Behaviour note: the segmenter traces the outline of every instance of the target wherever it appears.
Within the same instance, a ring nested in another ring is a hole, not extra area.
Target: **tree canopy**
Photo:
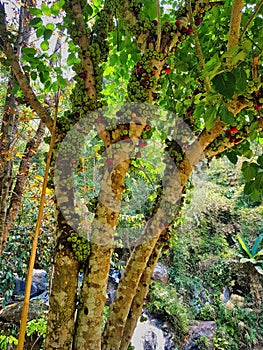
[[[104,0],[67,0],[34,2],[25,0],[8,4],[0,1],[0,42],[2,70],[10,73],[10,89],[6,96],[6,120],[25,107],[30,110],[29,121],[40,120],[34,147],[38,147],[43,137],[43,128],[52,133],[56,114],[55,139],[48,185],[55,188],[56,220],[54,267],[46,343],[46,349],[127,349],[147,293],[152,273],[163,247],[170,237],[172,224],[179,215],[189,183],[189,177],[199,162],[224,155],[235,165],[240,157],[245,157],[242,169],[246,183],[244,192],[256,201],[262,196],[263,156],[254,151],[253,144],[262,144],[262,108],[263,104],[262,47],[263,26],[262,2],[237,0],[215,1],[202,0],[192,1]],[[102,333],[103,313],[110,264],[116,239],[122,248],[127,248],[127,234],[129,238],[129,257]],[[124,216],[122,211],[128,201],[131,182],[141,180],[151,184],[152,189],[144,194],[147,200],[142,213],[130,208],[140,236],[132,237],[131,226],[124,230]],[[8,187],[1,187],[1,239],[3,247],[7,237],[8,209],[5,205],[14,187],[8,181]],[[10,142],[1,150],[1,179],[10,178]],[[3,114],[1,135],[6,141],[9,131],[5,129],[5,114]],[[11,11],[20,12],[20,22],[10,18]],[[78,292],[78,277],[81,270],[84,274],[82,286]],[[11,124],[20,127],[25,122],[20,118]],[[14,96],[12,108],[7,99]]]

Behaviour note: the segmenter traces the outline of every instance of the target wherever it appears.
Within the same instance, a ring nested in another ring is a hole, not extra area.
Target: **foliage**
[[[203,270],[205,280],[207,281],[207,285],[213,290],[222,290],[223,287],[231,284],[231,278],[232,280],[231,273],[231,259],[223,258],[221,257],[208,266],[208,268]]]
[[[174,288],[168,285],[164,285],[161,283],[154,280],[151,284],[149,293],[147,297],[148,301],[146,305],[146,309],[152,314],[167,320],[172,324],[174,329],[174,333],[177,338],[177,341],[187,333],[188,329],[189,319],[189,315],[187,312],[186,305],[184,305],[179,301],[177,292]]]
[[[36,217],[36,209],[37,205],[34,192],[36,189],[31,185],[31,190],[24,199],[23,204],[23,211],[20,213],[19,220],[11,231],[5,248],[0,257],[0,276],[1,280],[0,291],[4,296],[3,307],[12,296],[15,285],[15,281],[16,275],[25,280],[31,248],[33,235],[35,229]],[[53,218],[49,216],[52,211],[52,206],[46,206],[43,220],[41,228],[42,231],[39,237],[39,242],[35,264],[35,268],[41,268],[48,271],[51,265],[53,253],[54,236],[52,234],[54,222]]]
[[[204,335],[201,335],[195,342],[196,349],[199,350],[199,349],[201,350],[205,350],[210,348],[210,342],[208,338]]]
[[[6,350],[10,349],[10,344],[18,345],[18,341],[17,338],[10,334],[11,335],[5,335],[3,330],[2,332],[1,330],[0,337],[0,346],[2,350]]]
[[[109,306],[104,306],[103,314],[103,318],[102,331],[104,328],[106,323],[107,317],[108,319],[109,310]]]
[[[26,332],[27,336],[31,336],[33,334],[37,334],[38,337],[45,337],[46,333],[46,329],[47,323],[46,319],[43,316],[42,318],[35,320],[37,319],[30,320],[32,321],[27,322],[26,328]]]
[[[223,349],[223,346],[228,349],[235,350],[239,349],[241,345],[245,348],[249,348],[256,340],[257,337],[260,338],[262,337],[262,330],[259,325],[257,321],[258,317],[256,313],[248,309],[236,307],[232,310],[227,309],[222,302],[218,301],[216,305],[216,309],[217,313],[216,321],[218,326],[218,331],[217,329],[214,345],[215,343],[215,349]]]
[[[208,2],[192,2],[194,15],[185,25],[176,20],[186,15],[187,7],[167,0],[162,3],[170,6],[170,10],[162,8],[161,19],[161,33],[166,42],[178,35],[179,40],[176,47],[166,57],[155,49],[155,42],[159,35],[156,24],[157,13],[155,3],[147,0],[128,2],[130,14],[139,23],[127,25],[126,20],[122,18],[122,11],[117,1],[105,2],[99,0],[91,2],[80,1],[79,8],[84,11],[74,18],[70,1],[59,0],[48,7],[44,1],[35,8],[29,9],[34,17],[30,23],[39,41],[39,47],[24,47],[22,62],[27,79],[36,90],[42,103],[46,94],[50,92],[56,92],[59,86],[63,89],[67,84],[62,67],[55,67],[48,62],[57,60],[56,54],[50,54],[49,48],[55,35],[65,35],[67,42],[67,66],[75,72],[75,86],[71,94],[72,109],[63,115],[59,115],[58,128],[63,136],[77,120],[91,110],[96,109],[106,103],[122,102],[126,98],[133,101],[148,101],[150,88],[154,91],[153,99],[155,103],[180,115],[198,136],[205,126],[210,131],[218,119],[225,123],[224,131],[207,148],[215,152],[222,146],[226,149],[225,154],[235,165],[241,155],[251,159],[253,155],[251,144],[247,139],[260,143],[259,126],[262,91],[262,58],[260,45],[263,23],[261,14],[251,22],[247,32],[242,35],[239,43],[227,50],[228,25],[231,14],[231,2],[212,7]],[[240,229],[234,224],[235,218],[231,211],[217,211],[211,206],[206,215],[200,212],[197,216],[197,223],[180,238],[176,235],[171,241],[172,249],[172,265],[176,272],[172,271],[173,282],[186,287],[192,283],[193,288],[199,279],[191,281],[191,275],[202,262],[215,256],[227,256],[231,235]],[[178,329],[183,329],[183,321],[179,316],[184,313],[172,291],[156,287],[153,310],[171,316],[176,315],[175,320],[180,323]],[[262,158],[258,157],[257,163],[244,164],[245,193],[255,200],[260,198],[262,187]],[[144,178],[142,182],[147,184],[146,197],[152,199],[149,206],[143,202],[140,208],[140,213],[136,212],[136,206],[132,206],[128,221],[119,219],[119,227],[122,229],[126,221],[128,230],[134,226],[139,229],[144,222],[141,211],[148,214],[152,212],[152,205],[157,197],[158,186],[149,191],[150,183]],[[135,184],[127,179],[124,194],[123,214],[127,213],[125,206],[132,198],[140,197],[135,183],[140,181],[134,176]],[[91,101],[85,68],[90,67],[95,80],[96,100]],[[232,101],[243,103],[246,108],[236,115],[230,111],[229,105]],[[252,6],[245,6],[242,27],[251,19]],[[155,78],[156,71],[152,69],[153,61],[160,65],[165,64],[160,72],[160,78],[158,82]],[[258,54],[260,63],[257,67],[259,77],[254,74],[251,59]],[[90,194],[87,203],[95,212],[97,202],[96,198]],[[221,223],[225,213],[230,222],[224,222],[224,228],[221,235],[216,225]],[[164,305],[161,299],[162,294],[169,297],[175,303]],[[135,44],[141,36],[146,47],[141,48]],[[228,188],[227,198],[234,197],[234,192]],[[167,138],[164,131],[160,138],[163,145]],[[182,154],[176,154],[174,160],[178,162],[182,159]],[[200,53],[193,50],[200,41]],[[113,7],[115,20],[110,16],[112,9],[109,4]],[[88,257],[88,248],[85,253],[81,260]],[[84,20],[85,24],[82,29],[78,24]],[[184,265],[188,268],[182,279]],[[10,274],[6,274],[7,278],[6,282],[10,283]],[[108,6],[100,12],[104,2]],[[142,168],[141,162],[137,158],[136,163]],[[82,47],[84,42],[89,43],[88,47]],[[220,270],[224,274],[223,266],[219,266]],[[109,24],[107,17],[112,18]],[[195,21],[196,27],[191,27]],[[216,215],[216,220],[210,219]]]
[[[239,235],[237,236],[237,240],[236,244],[239,249],[240,254],[236,254],[240,257],[240,262],[242,263],[246,263],[248,262],[253,264],[258,273],[263,274],[263,249],[259,249],[263,239],[263,233],[261,233],[257,238],[254,243],[251,249],[249,247],[246,241]]]
[[[34,350],[34,345],[40,340],[42,341],[46,334],[46,328],[47,322],[43,315],[41,318],[32,320],[27,322],[26,327],[26,334],[29,339],[27,339],[27,344],[31,342],[32,343],[33,341],[33,345],[29,348]],[[8,331],[8,335],[2,330],[0,333],[0,346],[1,350],[9,350],[10,348],[10,344],[18,345],[18,334],[17,329],[13,329]]]

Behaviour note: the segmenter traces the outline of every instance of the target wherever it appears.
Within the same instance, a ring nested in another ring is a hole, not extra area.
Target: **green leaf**
[[[232,60],[232,64],[235,65],[240,61],[243,61],[246,57],[247,56],[246,52],[242,50],[243,51],[241,51],[236,55],[234,56]]]
[[[259,274],[263,275],[263,270],[261,266],[255,266],[255,268]]]
[[[217,92],[221,94],[227,98],[231,98],[233,95],[235,91],[236,78],[235,77],[233,73],[229,72],[224,72],[214,77],[212,81],[215,88]]]
[[[58,76],[57,78],[59,85],[62,90],[66,87],[67,83],[66,79],[61,76]]]
[[[36,34],[37,38],[39,38],[44,35],[45,29],[45,27],[43,26],[41,26],[37,29]]]
[[[254,258],[258,261],[260,258],[261,257],[263,256],[263,250],[258,251],[260,252],[255,253]],[[260,242],[261,244],[261,241]]]
[[[57,15],[58,15],[62,8],[65,2],[64,0],[61,0],[57,2],[52,5],[50,11],[51,9],[51,14],[56,16]]]
[[[203,70],[202,75],[203,77],[207,76],[211,79],[218,73],[221,67],[221,62],[219,57],[217,53],[207,62],[206,63]]]
[[[45,81],[44,86],[45,92],[50,92],[51,88],[51,83],[52,85],[51,79],[50,81],[49,79]]]
[[[263,233],[261,233],[255,241],[255,243],[253,245],[252,250],[252,254],[255,255],[256,255],[256,254],[258,250],[258,248],[263,239]]]
[[[250,181],[246,183],[244,187],[244,194],[247,195],[251,195],[255,189],[254,181]]]
[[[43,71],[45,70],[39,72],[39,74],[40,80],[42,84],[45,84],[47,80],[48,82],[49,78],[49,72],[47,71]]]
[[[90,17],[91,16],[93,15],[93,10],[92,6],[91,6],[88,4],[85,5],[85,9]]]
[[[217,106],[210,106],[212,107],[208,107],[204,115],[203,116],[205,123],[206,129],[209,130],[213,127],[215,121],[217,116]]]
[[[45,51],[49,49],[49,45],[48,41],[45,40],[41,42],[40,46],[43,51]]]
[[[251,200],[255,202],[258,201],[258,200],[260,196],[259,190],[258,192],[255,188],[254,191],[250,194],[250,198],[253,199]]]
[[[247,52],[251,52],[252,47],[253,45],[251,40],[249,39],[245,39],[242,43],[242,48]]]
[[[257,162],[261,167],[262,169],[263,167],[263,155],[262,155],[258,157]]]
[[[44,40],[46,40],[50,39],[50,38],[52,35],[53,31],[49,29],[46,29],[44,33]]]
[[[237,68],[232,71],[236,79],[236,85],[235,83],[236,89],[236,91],[241,93],[245,91],[247,87],[247,76],[244,69],[242,68]]]
[[[30,75],[32,80],[34,80],[34,82],[37,78],[37,73],[34,71],[32,71]]]
[[[255,187],[258,191],[262,191],[263,189],[263,173],[259,173],[256,177],[254,182],[255,186]]]
[[[240,51],[240,47],[239,45],[235,45],[233,46],[226,52],[222,55],[222,58],[229,58],[234,56]]]
[[[48,29],[52,31],[54,31],[55,27],[53,23],[49,23],[46,25],[46,29]]]
[[[235,119],[232,113],[227,109],[225,105],[221,105],[219,111],[219,115],[221,120],[225,123],[229,125],[232,125],[234,123]]]
[[[36,8],[29,8],[29,12],[35,16],[37,17],[41,17],[42,15],[42,11],[40,9]]]
[[[49,6],[48,6],[44,3],[42,3],[41,8],[44,15],[49,16],[51,15],[51,10]]]
[[[253,255],[252,255],[248,246],[244,239],[241,239],[243,238],[239,235],[238,234],[237,238],[240,245],[244,251],[249,257],[250,258],[252,259],[253,257]]]
[[[227,152],[226,155],[228,159],[229,159],[231,163],[236,164],[238,160],[237,154],[233,151],[231,152]]]
[[[72,53],[70,53],[67,59],[67,63],[69,66],[73,65],[73,64],[78,62],[78,58],[77,58],[76,54]]]
[[[27,55],[30,56],[34,56],[37,52],[37,50],[33,48],[22,48],[22,52]]]
[[[144,8],[147,9],[147,14],[151,19],[155,19],[157,15],[156,9],[156,5],[154,1],[150,0],[144,0]]]
[[[242,165],[242,170],[244,177],[246,181],[249,181],[255,178],[258,172],[258,168],[257,164],[253,163],[244,162],[243,167]]]
[[[42,19],[40,18],[35,18],[31,20],[29,24],[31,26],[35,28],[39,27],[40,24],[42,24]]]
[[[123,64],[127,63],[127,61],[128,57],[127,52],[123,51],[120,53],[120,62]]]

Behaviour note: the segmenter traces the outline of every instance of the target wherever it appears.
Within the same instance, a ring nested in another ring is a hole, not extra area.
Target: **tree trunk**
[[[51,291],[50,295],[47,331],[45,343],[45,349],[48,350],[58,349],[63,350],[72,350],[72,339],[73,339],[77,291],[78,284],[79,264],[67,241],[67,230],[72,230],[66,223],[61,213],[59,211],[58,218],[58,222],[57,235],[59,236],[55,250],[54,256],[55,255],[53,267],[53,275],[52,282],[50,287]]]
[[[13,159],[14,146],[16,139],[17,135],[18,119],[18,115],[16,112],[17,106],[14,95],[12,95],[12,91],[14,78],[11,72],[9,79],[2,122],[1,128],[0,147],[0,251],[1,253],[5,245],[6,237],[5,230],[5,226],[8,208],[10,192],[12,185]]]
[[[6,219],[4,226],[3,233],[3,240],[2,247],[4,248],[7,240],[10,229],[12,228],[17,217],[19,211],[21,207],[22,199],[24,192],[26,182],[28,178],[29,170],[34,156],[37,150],[43,139],[44,134],[45,130],[45,125],[41,122],[40,122],[37,130],[34,137],[29,140],[25,148],[20,164],[18,172],[16,176],[16,179],[13,191],[12,191],[10,203],[7,210]]]
[[[0,135],[1,135],[0,142],[1,140],[0,147],[0,254],[5,246],[9,229],[12,225],[9,215],[9,208],[10,210],[9,202],[10,192],[12,187],[13,165],[13,159],[14,145],[16,141],[16,136],[18,128],[18,104],[12,90],[14,86],[15,76],[12,69],[11,71],[8,84]],[[28,23],[33,16],[27,11],[27,7],[35,7],[34,1],[30,0],[26,0],[21,2],[18,34],[16,40],[16,45],[17,57],[21,58],[21,49],[23,44],[24,48],[28,44],[31,31],[31,29],[28,25]],[[10,221],[10,227],[5,226],[7,221]]]
[[[157,262],[158,257],[157,253],[153,253],[156,247],[158,253],[159,240],[163,231],[172,220],[178,209],[181,198],[180,199],[185,184],[191,174],[193,165],[199,162],[201,151],[199,144],[195,143],[190,150],[188,155],[190,158],[186,157],[178,164],[177,168],[179,173],[176,171],[169,175],[163,195],[160,201],[160,204],[156,212],[153,216],[147,223],[142,237],[143,243],[137,246],[134,250],[128,262],[121,280],[118,287],[113,303],[111,305],[103,336],[103,344],[102,349],[105,350],[119,349],[130,309],[140,281],[150,258]]]
[[[154,270],[155,267],[160,255],[163,245],[164,244],[159,244],[154,246],[155,247],[148,261],[147,266],[143,273],[138,286],[135,297],[133,299],[131,307],[126,321],[124,330],[119,349],[122,350],[127,350],[132,338],[135,329],[139,318],[142,312],[145,297],[148,293],[149,287]]]
[[[85,271],[81,294],[83,302],[82,308],[78,311],[74,341],[74,349],[79,350],[93,350],[101,348],[101,331],[103,315],[103,311],[106,299],[106,292],[111,255],[114,242],[115,229],[117,224],[124,185],[125,176],[130,164],[130,153],[134,148],[145,125],[146,119],[142,120],[142,124],[130,123],[130,130],[133,134],[133,141],[119,149],[113,152],[113,171],[110,166],[105,169],[105,173],[101,185],[98,204],[93,225],[91,240],[91,253],[89,257]],[[113,145],[119,138],[119,129],[115,134],[115,140],[110,140]],[[108,142],[108,137],[105,137],[104,143],[107,148]],[[115,164],[118,164],[115,168]]]

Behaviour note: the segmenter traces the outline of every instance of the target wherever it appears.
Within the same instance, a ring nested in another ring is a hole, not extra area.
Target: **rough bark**
[[[13,226],[19,211],[21,207],[22,199],[24,193],[26,181],[27,181],[30,167],[34,156],[37,150],[43,139],[45,131],[45,127],[44,122],[40,121],[39,125],[34,137],[29,140],[26,145],[16,178],[14,188],[12,191],[10,202],[7,212],[5,225],[3,233],[3,246],[5,245],[8,235],[9,231]]]
[[[91,254],[89,258],[88,265],[85,272],[81,294],[83,300],[83,304],[77,315],[76,331],[74,339],[74,349],[78,350],[91,349],[100,349],[101,343],[101,327],[104,307],[106,299],[106,291],[110,261],[114,236],[114,229],[117,224],[118,214],[120,206],[120,199],[115,196],[114,192],[110,193],[108,189],[113,188],[116,183],[111,183],[111,174],[109,173],[106,180],[102,185],[100,197],[109,196],[107,203],[110,206],[105,206],[104,201],[99,201],[97,212],[97,220],[95,219],[93,227],[93,233],[91,249]],[[115,171],[117,176],[113,177],[119,186],[123,186],[124,181],[129,162],[125,161]],[[93,243],[94,241],[99,243],[100,244]]]
[[[122,350],[126,350],[130,343],[135,329],[139,318],[142,312],[144,301],[149,289],[149,287],[156,263],[157,263],[163,246],[161,242],[159,244],[155,245],[154,249],[148,261],[147,266],[142,275],[137,289],[136,294],[133,299],[129,313],[126,321],[124,330],[119,349]]]
[[[14,146],[17,138],[18,116],[16,112],[17,106],[14,95],[13,96],[11,92],[13,87],[13,75],[11,74],[9,78],[8,86],[5,103],[4,111],[2,121],[0,137],[0,205],[0,251],[1,253],[5,245],[6,237],[5,229],[8,207],[10,192],[12,185],[13,159]]]
[[[53,121],[51,117],[47,111],[38,99],[30,84],[30,82],[25,73],[20,63],[19,58],[15,53],[13,48],[10,42],[6,25],[6,16],[4,6],[1,2],[0,5],[0,46],[3,51],[9,60],[11,68],[27,101],[31,107],[37,114],[41,119],[50,131],[52,130]]]
[[[0,162],[0,177],[1,181],[0,198],[0,252],[4,249],[10,228],[11,228],[18,212],[22,197],[23,186],[25,183],[26,177],[21,175],[21,171],[18,175],[16,193],[21,192],[20,198],[16,197],[15,207],[11,216],[12,206],[12,202],[10,205],[10,200],[12,184],[13,170],[13,159],[14,145],[16,141],[16,135],[18,128],[18,112],[19,106],[15,96],[11,93],[16,79],[11,66],[4,111],[1,129]],[[32,7],[36,4],[31,0],[23,0],[20,9],[18,34],[16,40],[16,55],[17,59],[21,59],[21,51],[22,47],[28,45],[31,32],[31,28],[27,25],[32,17],[26,7]],[[35,138],[36,145],[31,145],[32,141],[29,141],[27,145],[21,162],[22,168],[20,169],[26,173],[33,155],[30,151],[32,147],[32,151],[36,151],[38,142],[42,140],[41,132],[38,131]],[[4,16],[4,9],[1,5],[1,16]],[[5,29],[4,29],[3,37],[4,39],[6,34]],[[43,123],[41,129],[45,130]],[[0,24],[4,27],[5,23],[4,22]],[[25,180],[21,181],[23,177]]]
[[[232,9],[230,25],[228,37],[228,43],[227,48],[228,50],[235,45],[239,44],[239,36],[241,20],[242,16],[242,12],[244,1],[242,0],[234,0],[232,7]]]
[[[78,281],[78,275],[79,265],[74,256],[72,251],[65,243],[63,239],[59,239],[56,249],[53,270],[53,277],[51,287],[50,302],[48,318],[48,324],[45,345],[45,349],[50,350],[57,349],[64,350],[68,350],[72,349],[72,343],[74,328],[74,320],[76,305],[76,300]],[[61,235],[61,231],[57,233]]]
[[[120,282],[113,302],[111,305],[109,315],[103,335],[103,350],[119,349],[129,311],[139,283],[143,273],[145,270],[150,257],[166,225],[172,221],[170,215],[166,213],[167,207],[169,207],[171,211],[175,211],[178,204],[185,182],[192,171],[192,167],[188,160],[185,159],[182,163],[180,167],[184,172],[184,176],[178,178],[175,173],[170,175],[170,177],[162,198],[161,203],[157,211],[154,215],[147,223],[142,236],[142,243],[135,248],[127,264],[122,278]]]
[[[106,292],[112,249],[114,242],[114,235],[117,224],[124,185],[127,170],[130,164],[130,153],[134,148],[145,125],[146,121],[142,119],[140,124],[130,123],[130,130],[133,134],[132,141],[127,144],[123,144],[123,148],[117,150],[113,154],[113,170],[111,167],[105,168],[105,173],[101,185],[98,204],[93,225],[91,240],[92,241],[91,250],[84,276],[83,284],[81,293],[83,304],[77,315],[76,330],[74,341],[74,349],[78,350],[101,349],[101,327],[104,307],[106,299]],[[120,138],[116,129],[115,135],[116,139],[111,141],[113,143]],[[105,134],[104,143],[107,147],[108,138]],[[119,164],[115,168],[115,164]]]
[[[210,131],[204,130],[200,135],[197,141],[189,149],[183,161],[177,165],[179,173],[179,180],[175,175],[171,176],[167,187],[163,197],[163,205],[158,209],[159,213],[148,222],[143,237],[146,241],[135,248],[128,262],[113,302],[110,308],[109,315],[103,335],[103,350],[119,349],[121,345],[121,341],[128,317],[130,309],[138,287],[138,284],[141,279],[148,262],[153,253],[154,249],[158,249],[159,240],[162,230],[162,220],[166,217],[166,213],[161,209],[166,207],[166,203],[177,203],[180,199],[180,194],[182,193],[184,185],[188,179],[192,171],[194,165],[196,165],[203,156],[203,151],[214,139],[220,135],[224,127],[224,123],[219,121]],[[169,224],[171,218],[167,217]],[[151,238],[147,239],[148,235]]]

